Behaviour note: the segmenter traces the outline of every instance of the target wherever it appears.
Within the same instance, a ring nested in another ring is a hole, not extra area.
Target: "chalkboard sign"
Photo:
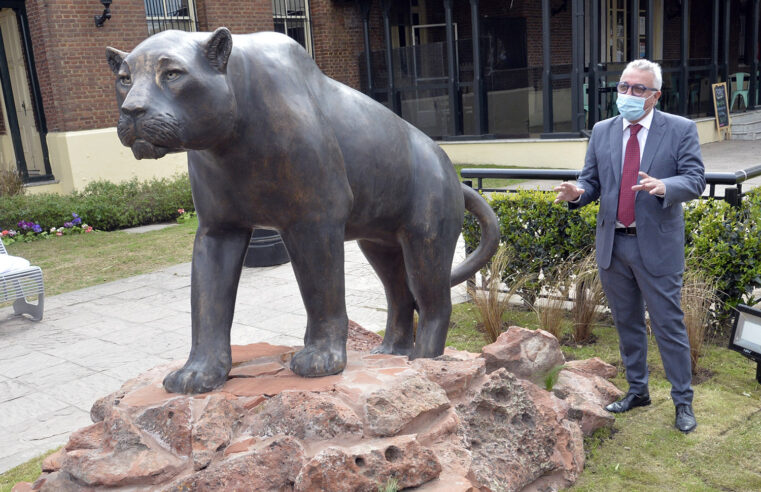
[[[717,130],[721,132],[723,130],[728,131],[730,126],[730,119],[729,114],[727,86],[726,82],[712,84],[712,90]]]

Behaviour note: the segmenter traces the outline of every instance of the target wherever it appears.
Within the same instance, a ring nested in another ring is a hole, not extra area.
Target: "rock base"
[[[615,375],[615,369],[597,359],[573,362],[561,371],[552,393],[533,383],[564,360],[555,339],[545,332],[512,327],[479,355],[448,349],[443,357],[410,361],[405,357],[350,351],[346,370],[340,375],[310,379],[295,376],[287,367],[295,348],[262,344],[233,347],[234,367],[226,384],[214,392],[200,395],[168,394],[160,384],[165,374],[182,363],[157,367],[124,384],[120,390],[97,401],[90,412],[95,423],[74,433],[65,447],[44,461],[42,475],[34,484],[20,483],[13,490],[67,491],[71,490],[242,491],[375,491],[394,478],[399,490],[411,488],[422,491],[515,491],[527,489],[555,490],[572,485],[584,467],[583,436],[614,421],[601,407],[622,395],[606,378]]]

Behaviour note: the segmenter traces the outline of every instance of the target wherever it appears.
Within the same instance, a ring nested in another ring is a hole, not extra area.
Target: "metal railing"
[[[487,192],[514,192],[518,190],[502,188],[487,188],[483,186],[483,179],[518,179],[570,181],[578,179],[582,170],[528,169],[463,168],[460,173],[462,178],[476,179],[475,190]],[[720,198],[735,206],[739,204],[745,194],[742,189],[742,183],[750,179],[761,176],[761,164],[733,172],[706,172],[705,176],[709,191],[708,195],[704,195],[703,198]],[[720,197],[716,195],[716,185],[727,185],[732,187],[724,188],[724,196]]]

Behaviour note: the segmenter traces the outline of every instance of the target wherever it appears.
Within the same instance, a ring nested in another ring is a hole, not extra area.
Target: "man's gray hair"
[[[655,88],[660,91],[662,86],[662,75],[661,66],[657,63],[644,59],[637,59],[629,62],[624,71],[625,72],[631,69],[650,72],[653,74]]]

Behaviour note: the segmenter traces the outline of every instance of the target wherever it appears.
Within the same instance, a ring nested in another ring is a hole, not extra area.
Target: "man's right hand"
[[[553,203],[568,202],[572,202],[576,200],[583,194],[585,190],[574,185],[574,184],[568,182],[564,182],[559,185],[552,190],[558,193]]]

